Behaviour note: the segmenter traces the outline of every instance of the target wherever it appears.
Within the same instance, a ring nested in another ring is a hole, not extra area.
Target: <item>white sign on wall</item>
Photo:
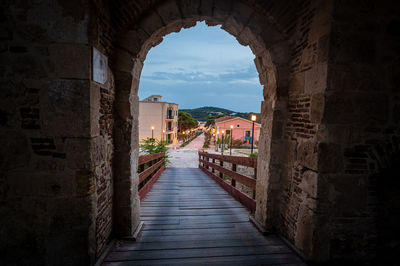
[[[93,80],[96,82],[103,84],[107,81],[107,77],[108,61],[107,57],[95,48],[93,46],[93,59],[92,66]]]

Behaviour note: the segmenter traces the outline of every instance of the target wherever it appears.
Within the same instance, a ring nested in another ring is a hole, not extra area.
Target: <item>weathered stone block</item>
[[[168,1],[165,1],[158,5],[156,9],[158,14],[160,15],[164,23],[167,25],[173,22],[182,18],[177,4],[176,1],[170,1],[172,0]]]
[[[310,114],[310,121],[314,123],[320,123],[323,117],[324,113],[325,99],[324,94],[320,93],[318,94],[316,94],[312,95],[311,101]]]
[[[342,217],[356,217],[363,216],[367,212],[368,202],[367,198],[368,194],[368,186],[367,182],[366,177],[362,176],[344,175],[336,175],[330,177],[331,185],[334,190],[333,208],[332,210],[337,216]]]
[[[77,80],[55,79],[57,80],[52,80],[47,83],[47,88],[43,88],[41,92],[41,99],[44,99],[41,103],[42,130],[44,134],[51,136],[68,137],[75,137],[90,136],[90,80]]]
[[[191,18],[195,16],[199,16],[199,9],[201,2],[200,0],[192,0],[186,1],[188,0],[184,0],[182,1],[178,1],[179,6],[182,13],[182,17],[185,18]]]
[[[305,85],[304,89],[305,93],[312,94],[317,93],[321,93],[325,91],[327,84],[327,63],[324,63],[315,65],[310,69],[306,71],[305,72]]]
[[[233,17],[237,22],[239,24],[244,26],[249,20],[253,14],[254,12],[254,8],[253,10],[250,6],[238,1],[233,1],[233,4],[231,12],[231,17]]]
[[[50,59],[55,68],[55,75],[59,78],[84,79],[90,79],[90,66],[91,50],[89,46],[84,44],[63,44],[57,43],[49,46],[49,51]]]
[[[91,168],[98,166],[104,163],[110,163],[105,159],[111,159],[108,155],[109,151],[107,150],[109,149],[108,144],[104,137],[100,136],[93,138],[91,138],[90,143],[90,152]]]
[[[94,173],[90,170],[84,169],[80,169],[82,170],[77,170],[75,175],[76,189],[76,196],[79,198],[88,196],[94,193],[96,189],[95,184],[95,177]]]
[[[221,28],[228,32],[229,33],[234,36],[238,36],[239,35],[241,30],[244,26],[243,24],[238,23],[238,21],[231,17],[231,16],[226,19]]]
[[[316,143],[312,141],[304,141],[299,144],[297,150],[297,159],[298,163],[310,169],[317,171],[318,169],[318,148]]]
[[[203,16],[212,17],[213,11],[213,4],[214,0],[202,0],[201,3],[199,10],[201,15]]]
[[[100,86],[94,82],[91,82],[90,87],[90,136],[95,137],[93,136],[98,136],[100,133],[99,121],[100,119],[100,103],[101,99],[100,92]]]
[[[274,44],[272,46],[268,46],[268,49],[270,53],[273,64],[277,67],[280,66],[286,66],[290,58],[290,44],[286,41],[280,41],[276,40]]]
[[[143,29],[137,28],[139,29],[128,31],[121,35],[118,40],[118,45],[122,47],[126,50],[130,52],[132,56],[133,56],[137,55],[140,51],[143,44],[149,37],[149,36]]]
[[[300,184],[299,183],[299,188],[303,190],[308,195],[306,196],[311,197],[315,199],[317,198],[318,175],[318,173],[310,170],[309,170],[308,170],[304,172],[301,177],[302,178]]]
[[[124,50],[120,49],[116,49],[113,56],[113,62],[114,62],[113,66],[114,70],[120,71],[123,72],[131,72],[133,68],[133,55]]]
[[[308,256],[312,253],[313,247],[313,236],[315,228],[316,227],[314,214],[305,204],[301,204],[299,210],[299,212],[297,217],[296,226],[295,246],[298,248]]]
[[[337,173],[342,171],[343,169],[344,162],[343,161],[343,153],[342,148],[339,144],[329,143],[319,143],[318,148],[318,170],[322,173]]]
[[[292,75],[291,76],[289,88],[289,91],[292,95],[301,94],[304,92],[305,80],[305,76],[304,72],[299,72]]]
[[[66,156],[67,164],[68,168],[73,169],[91,169],[91,138],[67,138],[66,141]]]
[[[214,1],[214,7],[213,14],[213,18],[218,21],[224,21],[229,15],[231,10],[232,4],[232,0],[226,0],[224,1]]]
[[[6,171],[14,169],[21,168],[28,166],[30,161],[31,156],[30,152],[29,141],[26,135],[19,131],[9,130],[2,130],[0,133],[0,138],[2,141],[0,152],[0,168],[2,171]]]
[[[142,29],[150,36],[161,28],[165,26],[165,25],[158,14],[155,12],[151,12],[145,17],[141,20],[140,25],[141,29]]]

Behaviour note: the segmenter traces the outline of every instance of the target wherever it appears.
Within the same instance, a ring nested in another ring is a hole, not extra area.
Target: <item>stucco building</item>
[[[167,143],[173,144],[177,143],[178,114],[178,104],[174,103],[164,102],[163,103],[161,95],[152,95],[139,102],[139,140],[141,143],[143,139],[150,138],[154,138],[158,140],[165,140],[169,142]]]
[[[215,119],[215,126],[216,130],[222,134],[223,129],[227,135],[230,135],[231,126],[233,126],[232,133],[233,131],[233,139],[238,139],[246,143],[250,143],[251,138],[252,134],[252,121],[239,117],[233,117],[228,116]],[[259,139],[260,130],[261,124],[254,122],[254,135],[255,143],[257,143]]]

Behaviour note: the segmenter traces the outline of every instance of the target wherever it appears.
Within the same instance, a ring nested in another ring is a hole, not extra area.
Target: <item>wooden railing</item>
[[[257,163],[257,158],[234,156],[212,154],[205,152],[199,152],[199,168],[216,181],[223,188],[245,206],[253,212],[254,212],[256,207],[255,194],[256,185]],[[250,177],[237,172],[237,165],[239,165],[254,168],[254,177]],[[236,188],[236,181],[252,189],[252,197],[249,196]],[[231,184],[225,182],[224,175],[228,176],[232,179]],[[231,163],[231,169],[225,168],[223,162]],[[216,175],[215,171],[220,173]],[[218,165],[216,162],[218,159]]]
[[[144,197],[150,190],[153,185],[157,180],[161,174],[165,169],[165,161],[164,159],[165,153],[158,153],[154,154],[139,156],[138,164],[139,182],[138,188],[139,192],[139,199],[143,199]]]

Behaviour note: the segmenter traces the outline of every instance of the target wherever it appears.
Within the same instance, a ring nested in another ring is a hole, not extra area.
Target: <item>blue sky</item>
[[[198,22],[196,26],[188,29],[183,29],[178,33],[173,33],[165,36],[163,41],[157,46],[152,48],[147,55],[141,75],[139,91],[139,98],[143,99],[152,94],[162,95],[164,101],[179,103],[180,109],[208,106],[220,107],[242,112],[259,112],[262,99],[262,87],[259,83],[257,71],[254,64],[254,55],[249,48],[239,44],[235,38],[218,26],[209,27],[203,22]]]

